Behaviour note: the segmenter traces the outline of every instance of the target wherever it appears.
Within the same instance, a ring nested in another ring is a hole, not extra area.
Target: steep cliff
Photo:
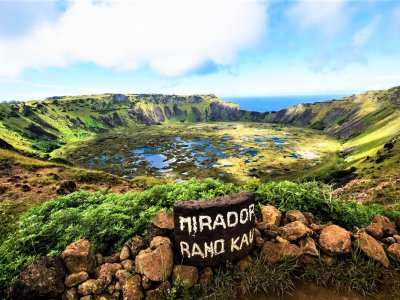
[[[189,96],[146,94],[102,94],[104,95],[50,97],[42,101],[32,101],[25,103],[0,104],[0,138],[3,144],[11,146],[16,149],[30,153],[48,153],[65,143],[78,140],[96,134],[106,132],[116,127],[122,127],[134,128],[139,123],[148,125],[169,122],[189,122],[237,120],[239,114],[245,116],[247,112],[240,112],[238,106],[230,103],[226,103],[213,95],[193,95]]]

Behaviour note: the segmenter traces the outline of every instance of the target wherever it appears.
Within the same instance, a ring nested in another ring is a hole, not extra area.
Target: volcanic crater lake
[[[147,126],[139,126],[133,129],[117,130],[77,144],[72,144],[58,152],[58,156],[69,160],[76,166],[104,171],[129,178],[134,178],[140,176],[151,176],[159,178],[167,178],[177,181],[187,180],[193,177],[200,178],[212,177],[234,182],[244,182],[253,177],[265,180],[276,178],[289,178],[309,175],[327,167],[335,162],[339,143],[334,139],[317,131],[302,128],[290,127],[261,123],[192,123],[190,124],[170,124]]]

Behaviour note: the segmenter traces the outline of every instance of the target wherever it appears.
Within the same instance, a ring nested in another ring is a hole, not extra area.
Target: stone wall
[[[22,272],[12,286],[9,294],[11,299],[62,299],[71,300],[78,299],[87,300],[124,299],[164,299],[165,291],[178,282],[189,288],[197,284],[207,285],[212,284],[214,271],[212,267],[198,267],[180,264],[179,255],[174,250],[174,216],[162,210],[149,225],[146,237],[135,236],[128,240],[119,252],[110,256],[92,255],[89,240],[76,241],[66,247],[59,257],[39,257]],[[273,206],[263,206],[262,215],[256,224],[254,249],[245,257],[232,261],[240,271],[250,267],[255,259],[261,259],[266,264],[273,264],[288,257],[297,257],[300,264],[311,264],[314,258],[318,258],[330,265],[335,263],[340,257],[358,249],[368,257],[380,263],[385,267],[390,267],[393,261],[400,261],[400,238],[395,227],[389,219],[383,216],[376,216],[371,224],[362,229],[354,228],[351,232],[334,224],[320,224],[311,213],[294,210],[283,213]]]

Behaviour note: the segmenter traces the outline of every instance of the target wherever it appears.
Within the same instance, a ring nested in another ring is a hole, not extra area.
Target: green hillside
[[[52,97],[42,101],[32,101],[24,103],[6,104],[0,104],[0,142],[12,145],[15,149],[25,152],[43,156],[43,153],[49,153],[64,144],[78,141],[97,134],[106,132],[116,127],[134,128],[138,123],[147,125],[167,122],[189,122],[215,120],[228,120],[233,111],[238,111],[238,106],[224,102],[213,95],[175,96],[177,95],[135,94],[124,95],[118,94],[103,94],[103,95]]]

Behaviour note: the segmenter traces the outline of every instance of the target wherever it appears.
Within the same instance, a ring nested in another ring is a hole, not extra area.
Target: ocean
[[[304,95],[302,96],[268,96],[246,97],[221,97],[224,101],[231,102],[237,104],[244,110],[262,112],[278,111],[279,110],[302,103],[311,103],[331,100],[334,99],[341,99],[347,95]]]

